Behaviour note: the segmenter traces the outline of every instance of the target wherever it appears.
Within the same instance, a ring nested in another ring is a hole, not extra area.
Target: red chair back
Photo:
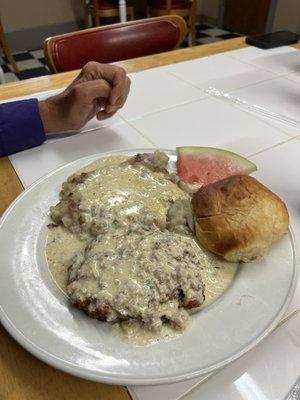
[[[45,41],[44,48],[47,61],[50,68],[53,72],[63,72],[82,68],[88,61],[95,61],[103,63],[109,63],[148,55],[172,50],[181,44],[187,33],[186,23],[181,17],[173,15],[147,19],[124,23],[98,27],[61,35],[50,38]]]

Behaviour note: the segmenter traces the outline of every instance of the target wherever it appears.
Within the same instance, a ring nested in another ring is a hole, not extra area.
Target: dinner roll
[[[200,244],[212,252],[219,255],[232,262],[249,262],[268,254],[270,245],[282,237],[288,228],[289,218],[286,206],[280,198],[253,177],[242,175],[236,175],[201,188],[193,195],[192,204],[195,217],[196,236]]]

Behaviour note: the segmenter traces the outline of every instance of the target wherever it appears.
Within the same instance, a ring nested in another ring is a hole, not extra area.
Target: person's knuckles
[[[79,83],[72,88],[70,93],[71,97],[74,101],[85,100],[87,96],[86,92],[84,89],[84,85],[83,83]]]
[[[99,71],[102,69],[102,64],[99,63],[94,61],[89,61],[83,68],[82,70],[83,74],[91,73]]]
[[[116,68],[118,68],[115,74],[115,84],[117,84],[121,85],[125,84],[127,76],[126,72],[123,68],[119,67]]]

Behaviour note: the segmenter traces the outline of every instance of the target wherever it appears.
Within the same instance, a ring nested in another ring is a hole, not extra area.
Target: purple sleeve
[[[4,156],[42,144],[46,138],[38,107],[38,99],[30,99],[28,100],[17,101],[8,103],[0,104],[0,156]]]

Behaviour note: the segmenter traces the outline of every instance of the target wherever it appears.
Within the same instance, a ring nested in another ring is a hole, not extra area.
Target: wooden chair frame
[[[6,38],[6,34],[5,34],[0,18],[0,52],[3,52],[5,55],[7,59],[12,66],[15,73],[19,73],[19,69],[18,68],[15,60],[12,55],[11,51]]]
[[[181,17],[177,15],[165,15],[163,16],[132,21],[129,22],[97,27],[87,29],[64,34],[52,37],[46,39],[44,43],[44,51],[46,60],[49,67],[52,72],[58,73],[52,55],[51,49],[54,43],[64,38],[74,36],[81,35],[89,32],[114,29],[117,25],[118,27],[125,26],[137,24],[143,22],[147,22],[153,20],[161,20],[174,21],[178,25],[180,33],[179,38],[174,48],[179,47],[179,46],[185,38],[188,32],[185,20]]]
[[[88,28],[89,26],[89,16],[91,16],[95,21],[95,26],[100,26],[100,19],[103,18],[115,17],[119,17],[119,8],[105,9],[100,9],[99,7],[98,0],[92,0],[92,3],[93,7],[89,7],[91,6],[86,3],[86,0],[81,0],[84,15],[85,27]],[[130,20],[134,20],[134,8],[132,5],[128,5],[127,8],[127,14],[129,15],[130,19]]]
[[[196,43],[196,32],[195,28],[196,10],[197,3],[196,0],[189,0],[193,3],[189,9],[172,9],[172,0],[166,0],[166,9],[158,9],[148,6],[148,15],[153,17],[154,16],[171,15],[169,14],[176,15],[183,17],[188,17],[189,23],[189,31],[191,35],[192,45],[194,46]]]

